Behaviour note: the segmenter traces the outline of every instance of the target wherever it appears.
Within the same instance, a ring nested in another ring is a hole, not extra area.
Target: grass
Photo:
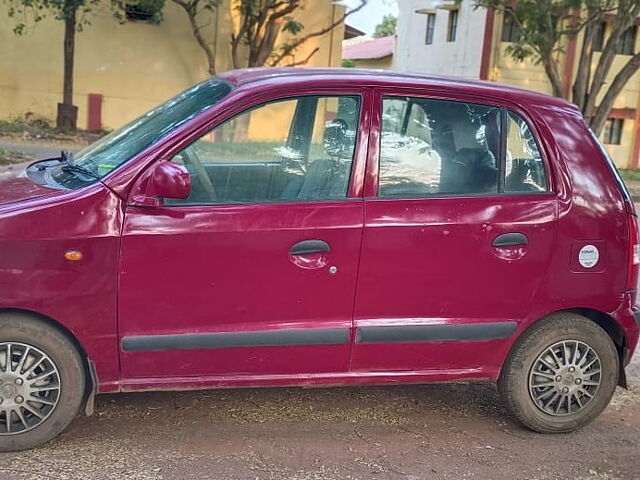
[[[9,150],[0,149],[0,165],[5,165],[27,161],[33,159],[32,155],[23,152],[7,151]]]
[[[19,116],[13,117],[7,120],[0,120],[0,136],[13,136],[30,137],[45,140],[61,140],[82,143],[84,144],[93,142],[105,134],[107,131],[93,132],[82,130],[71,131],[64,129],[59,129],[54,126],[45,118],[30,114],[23,116]]]
[[[640,170],[635,170],[619,169],[619,172],[624,181],[629,181],[640,182]]]

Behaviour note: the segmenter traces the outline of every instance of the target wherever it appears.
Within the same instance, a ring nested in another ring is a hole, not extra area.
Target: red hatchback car
[[[81,409],[91,413],[94,394],[120,391],[262,386],[410,383],[495,380],[514,416],[538,432],[567,432],[593,420],[608,403],[638,342],[640,316],[635,303],[639,257],[636,212],[613,164],[574,106],[552,97],[495,84],[347,69],[253,69],[230,72],[199,84],[81,151],[0,171],[0,451],[30,448],[59,434]]]

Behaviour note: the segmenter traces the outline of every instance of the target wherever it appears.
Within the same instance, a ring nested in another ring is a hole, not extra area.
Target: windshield
[[[102,178],[153,144],[178,127],[218,102],[232,90],[232,86],[227,82],[218,78],[213,78],[196,85],[181,93],[121,128],[114,131],[73,155],[73,164],[95,174],[91,175],[82,174],[81,169],[58,168],[50,174],[54,182],[66,188],[78,188]]]

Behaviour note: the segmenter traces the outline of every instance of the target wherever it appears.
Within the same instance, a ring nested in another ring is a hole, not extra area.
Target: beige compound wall
[[[91,17],[91,24],[76,36],[74,104],[79,107],[78,128],[87,128],[87,94],[102,94],[102,126],[107,129],[116,128],[209,75],[206,59],[192,35],[186,14],[170,0],[165,3],[164,20],[159,26],[143,22],[128,22],[121,24],[114,19],[107,0],[103,0]],[[55,120],[57,104],[62,98],[63,40],[63,23],[49,18],[29,28],[26,34],[17,37],[12,31],[13,23],[5,16],[0,23],[0,118],[5,119],[22,116],[28,111]],[[229,40],[233,9],[228,0],[210,18],[200,18],[202,24],[211,23],[206,32],[208,40],[216,52],[216,70],[222,71],[231,69]],[[304,59],[315,47],[320,48],[309,62],[310,66],[340,65],[343,26],[311,40],[297,51],[294,61]],[[296,17],[304,26],[307,33],[328,25],[342,14],[342,7],[334,6],[331,0],[309,0],[303,9],[296,12]]]

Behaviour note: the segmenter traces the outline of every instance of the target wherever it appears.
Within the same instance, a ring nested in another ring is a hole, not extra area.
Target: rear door
[[[192,178],[192,195],[184,201],[166,201],[158,208],[129,206],[126,212],[122,245],[119,304],[122,372],[125,379],[140,386],[159,378],[208,383],[207,379],[346,372],[348,368],[355,284],[363,225],[362,181],[368,130],[360,128],[364,92],[357,91],[288,93],[258,100],[251,107],[227,118],[210,130],[194,134],[187,147],[177,147],[170,155],[173,161],[187,166]]]
[[[423,371],[445,379],[449,376],[494,374],[506,341],[532,309],[532,300],[543,279],[555,237],[556,197],[551,191],[544,158],[525,114],[484,99],[441,96],[430,98],[418,93],[391,90],[376,93],[378,107],[373,123],[365,198],[365,228],[355,307],[356,340],[351,368],[356,371]]]

